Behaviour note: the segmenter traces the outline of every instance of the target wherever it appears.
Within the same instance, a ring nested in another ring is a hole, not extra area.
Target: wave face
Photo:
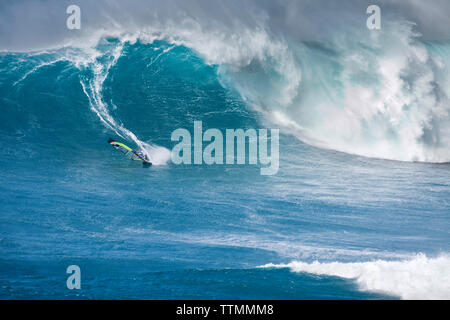
[[[94,156],[99,146],[92,140],[91,135],[114,136],[133,143],[149,154],[154,165],[166,165],[170,158],[171,132],[180,127],[191,128],[194,120],[204,119],[207,125],[222,128],[238,126],[243,127],[255,122],[245,109],[244,105],[222,88],[216,73],[216,68],[206,64],[188,48],[161,41],[146,43],[124,39],[101,37],[94,47],[80,48],[71,47],[30,53],[6,53],[0,59],[3,74],[1,91],[3,95],[2,111],[8,121],[3,124],[4,138],[22,136],[22,141],[32,142],[51,153],[49,143],[55,148],[73,148],[90,152]],[[41,94],[52,90],[52,94]],[[52,134],[60,138],[55,139]]]
[[[429,258],[421,254],[411,259],[399,261],[391,261],[379,260],[368,262],[346,263],[337,262],[325,263],[321,263],[317,261],[310,263],[295,261],[288,264],[283,264],[279,265],[269,264],[262,267],[268,268],[288,268],[294,272],[333,276],[351,279],[355,279],[361,290],[386,293],[406,299],[450,299],[450,275],[448,266],[450,261],[449,256],[442,256],[435,258]]]

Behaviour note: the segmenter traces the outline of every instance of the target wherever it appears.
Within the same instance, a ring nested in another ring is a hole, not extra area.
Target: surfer
[[[109,138],[108,143],[114,147],[114,148],[122,153],[127,157],[132,160],[137,161],[142,161],[143,165],[146,167],[151,166],[152,164],[147,154],[144,153],[142,149],[140,149],[137,151],[134,150],[122,143]]]

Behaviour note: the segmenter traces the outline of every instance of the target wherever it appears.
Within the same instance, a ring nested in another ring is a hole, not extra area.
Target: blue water
[[[402,298],[401,293],[366,289],[354,279],[323,273],[294,272],[288,268],[260,268],[269,263],[280,265],[293,261],[349,264],[353,262],[390,261],[408,261],[421,252],[430,261],[450,251],[450,165],[444,164],[393,161],[363,157],[310,146],[282,129],[280,139],[280,169],[275,176],[262,176],[257,165],[177,165],[170,163],[145,168],[128,160],[106,143],[108,137],[124,141],[115,131],[103,123],[93,108],[97,94],[82,89],[96,82],[92,63],[77,66],[64,49],[40,53],[2,53],[0,57],[0,213],[0,298],[5,299],[368,299]],[[204,128],[249,128],[274,127],[262,114],[254,110],[222,76],[226,73],[217,66],[208,64],[194,51],[182,46],[171,47],[169,43],[158,41],[150,44],[125,43],[119,58],[110,67],[101,88],[101,99],[114,119],[136,135],[139,140],[170,149],[175,145],[170,139],[171,132],[179,127],[193,131],[193,120],[203,121]],[[81,267],[82,290],[68,290],[66,268],[74,264]],[[98,49],[105,54],[96,61],[105,66],[113,60],[110,49],[117,45],[117,39],[108,39]],[[395,281],[385,274],[381,281]],[[440,277],[431,269],[432,277]],[[136,147],[129,138],[126,143]]]

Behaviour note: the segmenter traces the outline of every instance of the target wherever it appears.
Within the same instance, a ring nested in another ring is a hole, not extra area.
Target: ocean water
[[[408,23],[392,22],[380,37],[338,38],[325,42],[288,43],[258,28],[240,32],[241,38],[165,29],[166,33],[102,34],[94,42],[21,52],[10,50],[0,53],[0,299],[450,299],[450,152],[448,83],[449,43],[422,40]],[[193,131],[193,121],[202,121],[204,128],[280,128],[280,166],[276,175],[264,176],[256,165],[175,165],[170,161],[171,133],[179,127]],[[105,142],[110,137],[147,151],[155,164],[150,169],[129,161]],[[78,264],[82,274],[80,291],[66,289],[66,267]]]

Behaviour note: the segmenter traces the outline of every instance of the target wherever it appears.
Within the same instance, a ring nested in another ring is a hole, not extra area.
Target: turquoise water
[[[450,249],[450,166],[445,164],[393,161],[348,154],[305,144],[287,131],[280,131],[280,169],[275,176],[262,176],[257,165],[176,165],[163,159],[164,150],[174,147],[169,135],[177,128],[193,129],[193,121],[203,121],[204,128],[254,128],[277,127],[250,105],[242,93],[242,87],[229,85],[234,81],[244,81],[225,68],[205,62],[201,55],[184,46],[158,40],[150,44],[122,42],[115,38],[101,41],[97,49],[101,54],[91,59],[81,50],[68,48],[38,53],[2,53],[0,57],[0,108],[2,116],[0,127],[0,293],[1,299],[92,299],[365,299],[427,297],[427,291],[439,298],[448,297],[448,253]],[[126,159],[105,142],[109,136],[135,147],[137,143],[120,128],[125,128],[136,135],[137,142],[151,143],[150,156],[161,157],[159,165],[145,168]],[[65,269],[72,264],[80,266],[82,274],[82,290],[67,290]]]

